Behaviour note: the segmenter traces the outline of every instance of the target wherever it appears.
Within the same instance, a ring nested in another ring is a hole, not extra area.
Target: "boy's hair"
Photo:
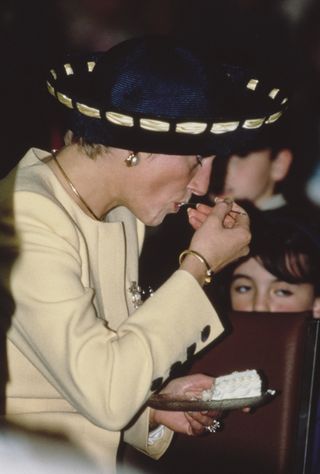
[[[244,157],[250,153],[257,151],[260,151],[268,149],[271,151],[271,159],[274,159],[281,150],[288,148],[293,151],[294,145],[292,129],[292,126],[290,122],[291,119],[287,112],[287,116],[283,120],[281,124],[276,128],[265,130],[261,134],[257,136],[256,140],[249,144],[244,143],[238,150],[236,154],[241,157]]]

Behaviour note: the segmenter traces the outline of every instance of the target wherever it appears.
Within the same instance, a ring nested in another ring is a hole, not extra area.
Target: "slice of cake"
[[[222,400],[240,398],[259,397],[262,393],[262,381],[257,371],[253,369],[254,370],[236,371],[224,376],[217,377],[211,389],[206,390],[202,392],[202,398],[204,401],[215,400]]]

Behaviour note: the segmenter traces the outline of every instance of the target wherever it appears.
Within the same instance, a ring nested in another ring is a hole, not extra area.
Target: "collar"
[[[282,194],[275,194],[263,202],[259,207],[259,209],[263,211],[277,209],[286,205],[287,201],[286,200]]]

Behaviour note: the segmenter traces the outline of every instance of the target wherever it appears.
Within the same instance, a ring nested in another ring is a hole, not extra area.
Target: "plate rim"
[[[168,394],[154,394],[147,400],[147,405],[153,408],[171,411],[186,411],[219,410],[229,410],[247,407],[252,407],[260,405],[274,398],[279,392],[272,389],[268,389],[258,396],[218,400],[210,400],[206,401],[201,399],[188,399],[180,397],[172,397]]]

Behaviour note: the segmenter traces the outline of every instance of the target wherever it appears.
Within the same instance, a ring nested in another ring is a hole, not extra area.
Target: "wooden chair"
[[[188,370],[191,373],[202,372],[217,376],[229,373],[235,370],[257,369],[264,374],[267,387],[279,391],[274,400],[248,414],[238,411],[226,413],[223,422],[224,427],[220,432],[196,438],[176,434],[170,448],[160,460],[154,461],[128,447],[124,447],[121,453],[122,464],[138,467],[141,472],[173,474],[216,474],[306,474],[310,472],[312,436],[316,406],[318,399],[318,378],[316,372],[318,363],[319,321],[312,319],[310,313],[283,314],[233,312],[229,318],[229,328],[226,335],[199,356]]]

